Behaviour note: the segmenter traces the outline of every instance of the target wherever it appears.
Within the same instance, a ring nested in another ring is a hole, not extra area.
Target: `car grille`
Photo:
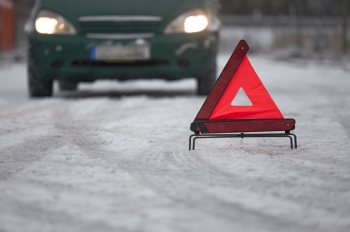
[[[134,21],[130,22],[79,22],[79,25],[82,30],[84,34],[93,33],[107,34],[112,33],[120,34],[143,33],[155,33],[157,32],[161,22],[141,22]]]
[[[120,67],[139,66],[158,66],[169,65],[169,61],[167,60],[141,60],[129,62],[125,62],[121,61],[112,62],[92,60],[74,60],[71,64],[74,66],[92,66],[99,67],[97,66],[104,67]]]

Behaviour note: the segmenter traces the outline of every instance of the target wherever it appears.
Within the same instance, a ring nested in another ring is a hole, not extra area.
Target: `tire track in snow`
[[[122,159],[115,158],[118,162],[118,166],[122,165],[124,171],[129,173],[147,188],[153,189],[162,194],[165,199],[171,198],[175,201],[180,201],[184,202],[182,206],[185,208],[189,205],[193,204],[193,200],[187,200],[182,197],[176,197],[176,195],[182,196],[184,193],[178,190],[179,185],[176,181],[180,182],[184,179],[190,179],[184,183],[184,187],[198,184],[203,186],[210,185],[203,183],[205,176],[201,179],[195,175],[209,176],[208,172],[215,177],[212,182],[218,181],[220,183],[232,183],[240,189],[244,189],[249,194],[253,191],[258,191],[262,195],[268,195],[275,194],[265,190],[270,188],[274,189],[274,184],[276,184],[276,180],[267,178],[266,177],[258,179],[254,177],[243,178],[241,175],[236,175],[221,169],[216,170],[210,165],[192,154],[189,156],[184,156],[184,153],[180,153],[176,152],[168,154],[158,149],[151,153],[146,160],[143,153],[136,148],[132,148],[127,154],[140,153],[140,155],[133,156],[126,161],[119,163]],[[83,144],[103,157],[107,157],[109,153],[100,152],[102,148],[98,148],[101,142],[93,142],[96,137],[88,143]],[[126,147],[132,143],[136,145],[138,140],[142,143],[143,134],[135,138],[132,133],[128,135],[122,135],[127,142]],[[270,149],[265,148],[258,150],[247,148],[245,153],[253,153],[262,155],[261,151],[270,151]],[[297,198],[290,197],[283,192],[282,198],[289,202],[293,202],[300,204]],[[181,168],[184,168],[190,174],[182,175]],[[171,158],[167,157],[176,154],[177,160],[173,159],[170,163]],[[142,177],[142,175],[147,169],[151,171]],[[217,200],[217,205],[225,204],[225,201],[221,202]],[[179,157],[183,162],[179,167],[178,163]],[[132,121],[129,117],[125,122]],[[171,140],[176,140],[176,137],[168,139]],[[247,182],[250,182],[248,186],[244,187]],[[172,180],[171,176],[174,176],[176,180]],[[93,157],[97,157],[93,154],[89,155]],[[155,146],[160,145],[156,142]],[[104,133],[102,130],[98,133]],[[155,150],[150,148],[151,152]],[[117,150],[124,152],[125,150]],[[294,170],[294,167],[289,168]],[[296,185],[297,188],[301,186]],[[110,118],[109,116],[106,121]],[[279,190],[275,188],[278,192]]]
[[[39,160],[48,154],[49,151],[59,148],[62,144],[60,138],[55,134],[51,134],[51,121],[50,112],[51,108],[60,103],[60,101],[54,101],[42,100],[44,101],[25,102],[15,106],[11,104],[7,109],[2,111],[0,116],[5,123],[5,127],[0,128],[0,180],[5,180],[29,166],[34,162]],[[16,117],[14,121],[10,118]]]
[[[218,179],[224,183],[229,183],[233,181],[237,182],[237,177],[233,178],[234,176],[225,172],[214,170],[216,169],[210,166],[206,169],[207,163],[200,158],[198,160],[198,156],[183,156],[184,153],[172,153],[174,154],[178,154],[182,157],[192,161],[187,162],[187,167],[191,167],[191,172],[199,171],[196,176],[204,175],[208,173],[208,169],[215,172],[211,175],[216,177],[213,179]],[[163,193],[167,196],[179,195],[175,192],[171,191],[169,193],[169,189],[174,189],[170,187],[173,183],[171,178],[164,180],[164,178],[159,178],[152,176],[147,179],[142,178],[142,183],[147,183],[154,188]],[[255,180],[251,179],[249,180],[254,182],[249,186],[256,186],[252,189],[248,188],[247,190],[249,194],[249,192],[261,189],[267,189],[273,186],[274,182],[267,182],[262,179]],[[157,158],[155,160],[157,161],[156,164],[159,165],[159,160],[163,160],[163,166],[167,167],[170,166],[165,163],[166,160],[168,162],[172,159],[166,159],[159,157],[159,154],[156,154]],[[240,179],[236,185],[239,189],[245,188],[244,184],[248,180]],[[301,203],[297,199],[287,198],[284,199],[290,202]],[[177,173],[171,173],[172,169],[168,169],[169,176],[178,177]],[[195,160],[201,165],[193,165]],[[269,194],[264,191],[260,194]],[[217,205],[224,204],[226,202],[222,202]],[[167,154],[167,152],[164,152],[163,156]],[[175,162],[170,162],[172,166]],[[167,175],[162,172],[161,175]],[[151,164],[150,166],[157,166]],[[222,179],[222,177],[223,176],[226,178]],[[193,167],[199,167],[194,169]],[[322,210],[325,210],[324,206]]]
[[[10,147],[0,150],[0,181],[3,181],[7,179],[29,166],[33,163],[48,155],[51,150],[57,149],[64,144],[59,138],[52,136],[41,136],[37,137],[32,137],[25,140],[25,141]]]
[[[173,201],[177,206],[181,205],[181,208],[207,214],[211,217],[226,221],[226,223],[230,223],[232,221],[240,221],[244,224],[253,221],[263,221],[265,225],[270,224],[270,228],[265,231],[273,230],[275,226],[279,227],[280,226],[295,227],[294,222],[289,222],[287,219],[279,218],[281,225],[276,225],[275,218],[246,208],[239,204],[228,202],[222,198],[218,198],[209,193],[206,193],[206,188],[211,185],[206,183],[208,178],[199,178],[197,177],[206,176],[207,172],[205,166],[199,165],[203,162],[193,162],[193,159],[189,159],[187,167],[188,175],[184,175],[176,170],[170,168],[166,170],[166,173],[159,169],[159,160],[163,161],[162,166],[167,167],[172,166],[175,159],[176,158],[170,154],[166,152],[160,155],[168,158],[159,158],[159,154],[154,155],[158,158],[149,161],[157,161],[151,167],[155,168],[156,172],[150,175],[140,176],[140,173],[134,173],[132,177],[141,179],[139,183],[143,183],[147,187],[153,189],[162,196]],[[216,174],[215,171],[209,175],[216,175],[213,181],[226,182],[226,183],[233,182],[231,178],[226,180]],[[182,155],[182,158],[184,153],[175,152],[172,154]],[[129,167],[124,167],[124,170],[130,172]],[[206,205],[209,201],[212,205],[211,207]],[[199,168],[192,169],[195,165]],[[182,192],[185,187],[186,193]],[[191,193],[201,193],[199,195]],[[299,228],[305,229],[305,226]],[[178,186],[180,185],[184,187],[182,188]]]

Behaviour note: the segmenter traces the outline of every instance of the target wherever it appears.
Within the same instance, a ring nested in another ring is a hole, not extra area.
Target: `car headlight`
[[[165,28],[164,32],[165,34],[184,33],[194,33],[199,32],[205,30],[208,26],[209,22],[207,14],[202,10],[198,9],[196,9],[184,13],[179,16],[169,23],[167,27]]]
[[[35,28],[38,33],[45,34],[63,34],[68,35],[77,34],[77,32],[73,25],[67,20],[62,16],[54,12],[47,10],[43,10],[41,11],[40,11],[35,21]]]

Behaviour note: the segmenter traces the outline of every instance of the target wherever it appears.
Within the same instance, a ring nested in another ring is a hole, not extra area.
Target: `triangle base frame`
[[[297,135],[293,134],[288,131],[284,132],[286,133],[248,133],[250,134],[244,133],[230,133],[222,134],[216,133],[198,134],[194,134],[189,137],[189,150],[195,150],[195,143],[196,139],[221,138],[251,138],[264,137],[262,138],[270,137],[274,137],[281,138],[285,137],[290,139],[290,143],[291,149],[295,148],[296,150],[297,146]]]
[[[192,123],[190,129],[195,133],[189,137],[189,150],[195,150],[195,140],[199,138],[232,138],[265,137],[290,137],[291,149],[297,148],[297,136],[289,132],[295,129],[295,119],[251,119],[249,120],[219,120],[215,121],[205,120],[197,120]]]

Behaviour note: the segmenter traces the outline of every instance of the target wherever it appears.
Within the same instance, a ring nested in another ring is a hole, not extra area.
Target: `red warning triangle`
[[[195,119],[195,122],[211,120],[212,121],[246,119],[283,119],[283,116],[272,99],[256,73],[250,63],[246,55],[249,49],[248,44],[242,39],[238,44],[235,50],[231,56],[213,88],[202,106]],[[230,105],[240,88],[242,88],[253,105],[250,106],[242,106]]]
[[[258,76],[252,66],[247,56],[245,56],[233,76],[210,115],[209,120],[218,120],[241,119],[281,119],[283,116],[271,97]],[[242,88],[251,102],[253,106],[237,106],[231,104],[236,96],[241,87]]]
[[[238,138],[251,137],[289,137],[291,142],[291,148],[293,148],[293,136],[294,138],[294,147],[297,147],[296,135],[290,133],[290,131],[295,129],[295,119],[285,119],[274,102],[251,65],[246,55],[249,49],[248,45],[245,40],[241,40],[232,54],[226,65],[198,113],[194,121],[191,123],[190,128],[195,134],[190,136],[190,141],[189,146],[191,151],[191,143],[193,143],[192,149],[194,149],[194,145],[196,138],[225,138],[234,137]],[[235,99],[241,94],[244,96],[242,101],[236,102]],[[259,133],[262,132],[275,132],[277,131],[283,131],[283,133],[276,134],[274,133]],[[252,132],[260,132],[257,134],[252,134]]]

